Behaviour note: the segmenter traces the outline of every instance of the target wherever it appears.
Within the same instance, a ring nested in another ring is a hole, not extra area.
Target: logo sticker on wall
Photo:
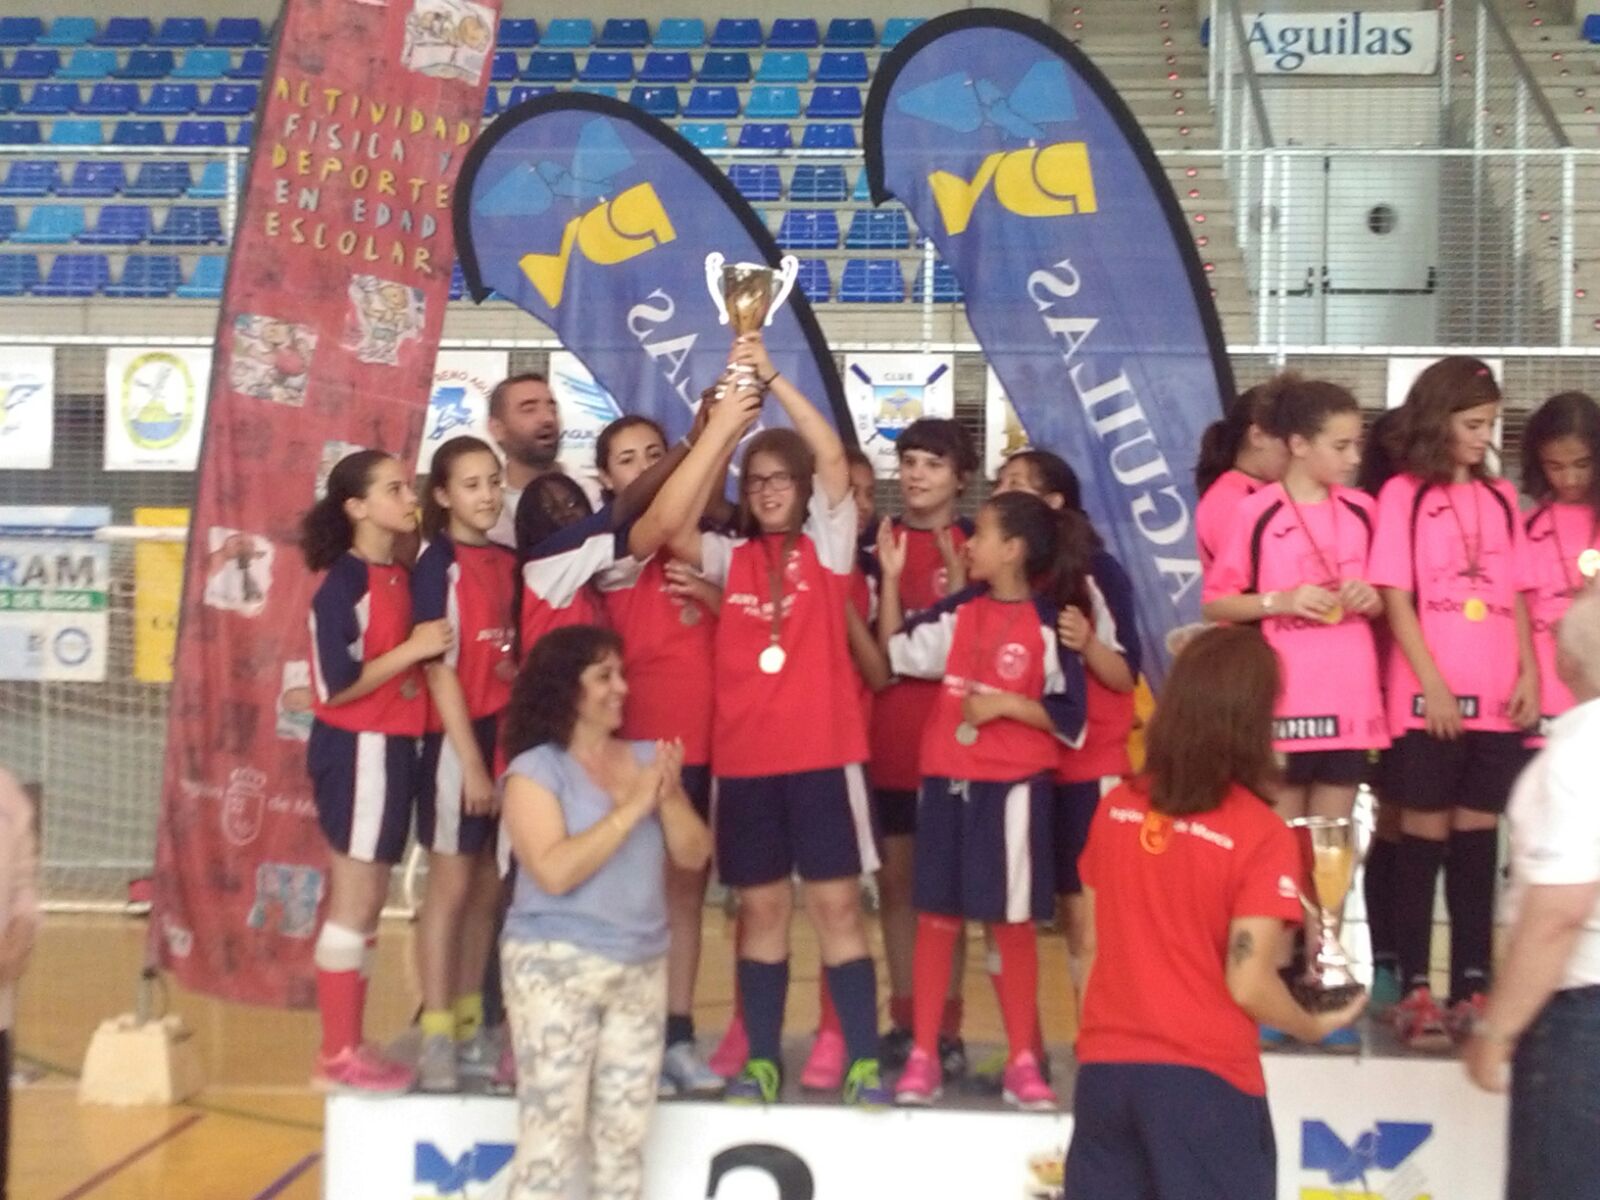
[[[953,357],[946,355],[904,354],[863,354],[848,356],[845,378],[846,396],[861,448],[871,459],[878,477],[893,477],[898,469],[897,442],[902,430],[922,417],[949,418],[954,416]]]
[[[104,464],[106,470],[142,470],[193,471],[197,464],[211,364],[211,351],[194,349],[112,349],[108,350],[106,360],[106,425]]]

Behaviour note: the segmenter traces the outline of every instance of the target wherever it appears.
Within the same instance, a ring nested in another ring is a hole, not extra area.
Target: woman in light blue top
[[[681,787],[682,746],[676,742],[629,742],[618,737],[626,692],[619,637],[594,626],[570,626],[549,633],[535,645],[516,682],[507,715],[504,746],[512,760],[505,778],[503,818],[518,868],[501,947],[503,975],[517,1061],[520,1136],[512,1170],[512,1200],[566,1198],[587,1150],[590,1194],[608,1200],[631,1200],[642,1193],[642,1148],[655,1098],[666,1013],[666,862],[695,871],[708,862],[712,839]]]

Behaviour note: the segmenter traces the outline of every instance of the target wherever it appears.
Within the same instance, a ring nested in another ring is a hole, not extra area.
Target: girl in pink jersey
[[[1541,745],[1547,724],[1573,706],[1572,694],[1555,670],[1555,628],[1576,593],[1600,572],[1600,473],[1596,460],[1600,453],[1600,404],[1583,392],[1565,392],[1549,398],[1529,419],[1522,441],[1524,491],[1538,506],[1525,520],[1532,588],[1529,599],[1541,690],[1539,735],[1529,741]]]
[[[1269,432],[1264,421],[1274,395],[1275,380],[1252,387],[1237,397],[1223,419],[1211,424],[1203,434],[1196,467],[1196,493],[1200,497],[1195,514],[1197,544],[1203,572],[1207,572],[1225,542],[1238,504],[1254,491],[1280,477],[1287,464],[1287,449],[1282,440]]]
[[[1539,683],[1527,603],[1525,541],[1514,488],[1485,465],[1502,396],[1488,366],[1475,359],[1455,355],[1433,364],[1418,377],[1391,429],[1389,449],[1400,472],[1379,493],[1377,533],[1370,560],[1370,581],[1382,589],[1394,644],[1385,673],[1391,748],[1385,756],[1385,797],[1403,810],[1392,907],[1404,998],[1394,1012],[1401,1040],[1420,1048],[1445,1049],[1451,1032],[1464,1034],[1481,1010],[1490,967],[1498,818],[1527,756],[1523,739],[1538,717]],[[1451,926],[1450,1009],[1448,1025],[1429,988],[1434,887],[1442,864]]]

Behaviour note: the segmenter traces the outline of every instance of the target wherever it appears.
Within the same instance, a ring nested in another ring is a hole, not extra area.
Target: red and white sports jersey
[[[725,591],[717,629],[712,764],[718,777],[751,777],[802,772],[861,763],[866,759],[866,737],[845,621],[856,548],[856,507],[848,494],[830,511],[819,482],[815,484],[803,531],[793,538],[786,561],[780,562],[782,670],[769,676],[759,669],[758,658],[771,642],[773,601],[770,567],[784,554],[785,534],[748,538],[702,533],[702,571]]]
[[[351,687],[359,678],[364,664],[405,643],[413,629],[412,603],[407,570],[396,564],[373,564],[348,551],[332,564],[314,595],[309,618],[314,690],[313,714],[325,724],[351,732],[370,732],[419,737],[425,729],[427,703],[421,667],[411,666],[370,693],[345,705],[330,706],[327,699]]]
[[[443,661],[458,673],[469,716],[474,719],[499,713],[507,706],[515,670],[513,610],[516,575],[514,554],[499,545],[474,546],[455,543],[447,534],[440,533],[421,553],[411,577],[413,615],[417,622],[445,617],[452,624],[453,644]],[[429,704],[429,729],[440,732],[443,727],[439,713]]]
[[[901,677],[874,697],[870,742],[870,778],[874,788],[915,791],[925,773],[918,762],[921,737],[938,695],[939,683],[925,679]],[[903,616],[907,623],[947,597],[949,576],[932,530],[912,528],[897,517],[892,521],[896,536],[906,537],[906,565],[900,581],[900,597]],[[950,526],[952,543],[959,554],[973,531],[964,517]],[[875,543],[867,548],[867,564],[875,583],[881,577]]]
[[[697,601],[677,599],[667,592],[666,555],[660,552],[643,563],[628,558],[606,573],[601,585],[609,621],[622,638],[625,673],[628,687],[622,736],[630,740],[683,739],[685,765],[702,765],[710,762],[716,617]]]
[[[1234,467],[1222,473],[1200,498],[1195,511],[1195,524],[1197,544],[1203,575],[1209,575],[1215,560],[1222,550],[1233,527],[1236,510],[1245,499],[1264,486],[1264,482]]]
[[[1541,727],[1573,707],[1574,697],[1556,673],[1555,627],[1577,593],[1587,582],[1577,563],[1583,551],[1600,548],[1600,518],[1588,504],[1547,503],[1527,516],[1525,524],[1529,592],[1528,601],[1541,682]]]
[[[596,512],[542,541],[522,568],[519,623],[519,652],[523,661],[539,638],[555,629],[581,624],[602,625],[608,623],[600,593],[592,584],[628,557],[629,526],[612,528],[612,507],[609,503]]]
[[[1128,744],[1135,721],[1134,692],[1116,692],[1100,682],[1086,666],[1085,679],[1087,716],[1083,744],[1078,748],[1064,747],[1055,777],[1058,783],[1088,782],[1127,775],[1131,770]],[[1142,665],[1132,584],[1124,569],[1110,553],[1100,549],[1092,555],[1089,589],[1094,611],[1091,615],[1097,640],[1124,657],[1136,681]]]
[[[920,759],[924,776],[979,781],[1007,782],[1055,770],[1063,745],[1081,745],[1086,717],[1084,671],[1080,655],[1062,651],[1056,632],[1057,609],[1039,596],[1009,603],[992,598],[985,584],[967,588],[927,610],[889,641],[890,666],[896,674],[938,680],[933,708],[922,732]],[[1055,724],[1055,735],[1014,720],[996,719],[981,726],[972,745],[962,745],[956,734],[964,723],[963,700],[967,694],[1010,692],[1041,701]]]

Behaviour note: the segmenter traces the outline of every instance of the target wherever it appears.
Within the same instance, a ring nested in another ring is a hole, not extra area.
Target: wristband
[[[770,377],[764,380],[759,380],[764,391],[769,390],[781,373],[775,370]]]

